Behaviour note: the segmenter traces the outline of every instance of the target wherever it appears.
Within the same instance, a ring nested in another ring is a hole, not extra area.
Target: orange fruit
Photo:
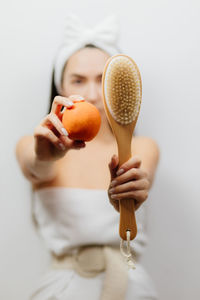
[[[70,108],[66,108],[64,112],[63,113],[62,122],[64,127],[67,131],[69,134],[69,138],[73,140],[77,140],[88,141],[92,140],[97,134],[100,128],[101,122],[101,117],[99,112],[97,108],[92,104],[84,100],[80,101],[74,101],[74,105]]]

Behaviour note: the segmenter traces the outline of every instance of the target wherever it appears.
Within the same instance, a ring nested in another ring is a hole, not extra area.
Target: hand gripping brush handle
[[[140,109],[142,93],[142,86],[140,73],[136,63],[128,56],[123,54],[119,54],[111,57],[107,62],[104,68],[102,81],[103,97],[103,102],[106,115],[111,127],[117,143],[119,160],[119,167],[125,162],[131,158],[131,146],[132,138],[138,117]],[[137,233],[137,229],[134,206],[134,200],[130,199],[124,199],[120,201],[120,214],[119,235],[123,240],[127,240],[127,233],[128,231],[130,240],[134,239]]]

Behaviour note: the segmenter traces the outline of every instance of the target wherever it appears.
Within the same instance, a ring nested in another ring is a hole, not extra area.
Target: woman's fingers
[[[51,113],[46,116],[41,123],[41,126],[45,126],[49,128],[50,129],[52,129],[52,125],[60,134],[61,135],[68,136],[68,132],[66,130],[63,126],[62,122],[60,120],[55,114],[51,112]]]
[[[71,148],[76,149],[80,149],[85,147],[86,145],[84,141],[80,140],[74,140],[73,139]]]
[[[86,100],[80,95],[72,95],[67,98],[71,101],[81,101]]]
[[[108,166],[109,166],[110,173],[111,179],[112,180],[116,177],[116,173],[118,168],[119,160],[118,156],[117,155],[113,155],[110,162]]]
[[[143,178],[143,179],[127,182],[123,184],[113,187],[112,186],[109,190],[109,194],[118,194],[132,191],[139,190],[147,190],[149,188],[149,184],[148,180]]]
[[[110,196],[112,198],[110,199],[116,200],[131,199],[135,200],[140,203],[144,202],[148,197],[148,191],[146,190],[134,190],[136,191],[131,191],[124,193],[115,194]]]
[[[118,194],[109,196],[109,198],[110,202],[116,210],[117,211],[119,212],[119,207],[120,201],[123,201],[123,199],[132,199],[134,202],[135,210],[137,210],[141,205],[148,197],[148,191],[146,190],[137,190],[137,191],[125,193]]]
[[[60,96],[56,96],[53,101],[51,111],[52,112],[57,115],[59,119],[62,119],[62,114],[63,114],[65,109],[67,108],[71,108],[74,104],[74,102],[81,101],[85,100],[84,99],[82,96],[78,95],[72,95],[67,98],[67,97]]]
[[[58,138],[58,140],[54,138],[56,144],[60,144],[60,143],[64,145],[63,146],[67,148],[80,149],[86,146],[84,141],[76,140],[75,141],[68,138],[67,139],[68,133],[65,128],[64,128],[62,123],[56,115],[52,113],[48,114],[41,124],[42,127],[48,127],[48,128],[53,134],[52,138],[54,136],[55,136]],[[58,133],[61,135],[57,136],[55,132],[52,132],[56,130],[51,130],[52,129],[51,127],[55,128]],[[61,149],[63,147],[60,145]],[[54,141],[52,140],[51,140],[52,142]],[[58,141],[59,139],[59,142]]]
[[[53,101],[51,111],[40,123],[34,130],[35,146],[35,152],[38,158],[42,160],[55,160],[63,157],[68,149],[80,149],[86,146],[84,141],[75,141],[69,138],[69,134],[64,127],[62,121],[62,113],[61,111],[62,107],[67,108],[71,108],[74,104],[72,99],[80,99],[80,97],[76,96],[69,98],[58,96],[56,96]]]
[[[65,146],[55,134],[48,128],[41,125],[40,125],[36,127],[34,133],[34,137],[41,140],[43,139],[43,140],[45,139],[49,141],[53,144],[59,149],[64,151],[66,148]]]
[[[148,177],[147,176],[146,172],[141,169],[136,168],[132,168],[123,174],[119,176],[118,176],[112,181],[110,186],[114,186],[125,183],[132,180],[136,180],[144,178]]]
[[[141,159],[137,156],[135,156],[133,157],[123,164],[121,165],[117,173],[117,175],[119,175],[123,172],[125,172],[133,168],[139,168],[141,164]]]
[[[114,199],[110,199],[111,206],[112,204],[113,206],[117,212],[120,212],[120,210],[119,206],[120,200]],[[139,201],[135,199],[133,200],[134,202],[135,211],[139,208],[144,201]]]
[[[72,101],[65,97],[60,96],[56,96],[53,101],[52,105],[51,112],[55,114],[60,118],[60,113],[63,106],[68,108],[73,106],[74,105]]]

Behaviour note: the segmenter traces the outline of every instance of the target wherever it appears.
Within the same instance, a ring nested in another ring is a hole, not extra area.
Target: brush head
[[[134,121],[136,121],[139,113],[141,102],[142,93],[140,73],[137,66],[133,60],[129,57],[125,55],[122,54],[111,57],[105,67],[103,77],[103,87],[104,97],[108,108],[110,113],[116,122],[122,125],[127,125]]]

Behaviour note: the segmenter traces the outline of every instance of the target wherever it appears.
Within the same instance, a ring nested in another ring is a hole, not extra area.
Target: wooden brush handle
[[[134,200],[132,199],[122,199],[119,204],[120,212],[120,216],[119,233],[120,237],[124,240],[127,240],[126,231],[130,229],[130,240],[134,239],[136,237],[137,233],[137,228],[135,216]],[[127,143],[127,138],[125,137],[126,142],[121,139],[120,138],[120,143],[118,140],[118,148],[119,162],[119,166],[120,166],[131,158],[131,140],[129,137],[130,143]]]
[[[130,230],[130,240],[132,240],[136,237],[137,233],[137,228],[135,216],[134,204],[134,200],[132,199],[124,199],[120,201],[120,216],[119,233],[120,237],[124,240],[127,240],[126,231],[129,230]]]

